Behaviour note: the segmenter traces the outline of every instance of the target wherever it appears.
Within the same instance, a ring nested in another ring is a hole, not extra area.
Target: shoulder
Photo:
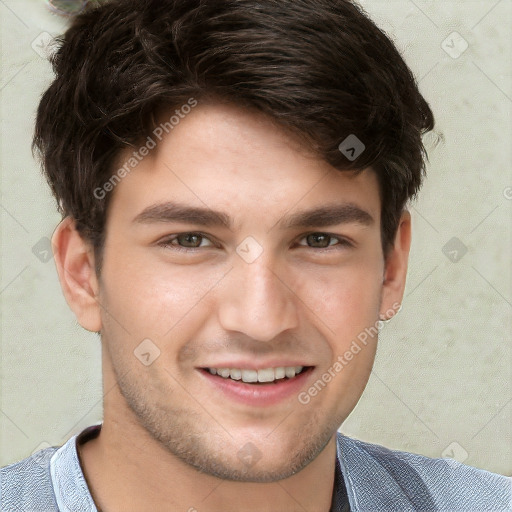
[[[498,511],[512,510],[512,478],[469,466],[447,458],[433,458],[403,451],[389,449],[382,446],[353,439],[338,433],[338,452],[344,466],[356,487],[361,479],[375,478],[386,481],[387,488],[394,487],[396,492],[404,495],[411,504],[420,505],[427,503],[442,510],[466,510],[491,509]]]
[[[49,447],[35,453],[31,456],[13,464],[0,468],[0,510],[31,512],[44,510],[50,512],[59,510],[55,501],[50,471],[50,459],[59,447]]]

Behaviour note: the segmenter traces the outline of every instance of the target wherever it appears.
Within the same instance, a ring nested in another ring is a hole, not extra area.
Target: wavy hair
[[[381,202],[381,234],[384,257],[392,247],[401,214],[408,200],[415,196],[422,183],[427,157],[421,136],[435,127],[432,111],[419,91],[415,78],[390,38],[378,28],[360,6],[349,0],[116,0],[93,4],[74,18],[66,32],[59,39],[51,61],[56,77],[43,95],[38,108],[32,149],[37,152],[61,213],[73,217],[80,235],[92,243],[99,263],[110,195],[100,201],[92,192],[111,178],[116,157],[129,146],[134,147],[152,131],[157,110],[180,107],[190,99],[216,98],[263,112],[312,151],[337,169],[359,171],[370,166],[377,173]],[[352,133],[367,146],[358,158],[351,162],[338,147]]]

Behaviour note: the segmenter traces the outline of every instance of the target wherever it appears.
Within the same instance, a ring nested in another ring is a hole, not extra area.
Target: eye
[[[173,250],[184,251],[190,250],[197,249],[201,247],[213,247],[215,244],[207,245],[202,244],[202,241],[209,240],[206,236],[200,233],[194,232],[186,232],[171,236],[159,242],[158,245],[165,248],[172,248]]]
[[[342,237],[340,237],[326,233],[320,232],[316,232],[304,236],[301,240],[306,240],[309,247],[313,248],[322,249],[326,249],[330,247],[336,246],[345,247],[353,247],[353,244],[346,239]]]

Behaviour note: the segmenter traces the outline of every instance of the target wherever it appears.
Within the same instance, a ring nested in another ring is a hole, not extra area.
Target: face
[[[198,105],[115,187],[108,214],[103,264],[99,287],[102,344],[110,371],[124,398],[123,407],[168,451],[201,471],[225,479],[262,482],[286,478],[301,470],[319,454],[359,400],[371,372],[376,346],[375,326],[382,308],[385,269],[380,238],[380,203],[377,178],[370,168],[357,175],[336,170],[326,163],[301,151],[295,142],[260,115],[226,105]]]

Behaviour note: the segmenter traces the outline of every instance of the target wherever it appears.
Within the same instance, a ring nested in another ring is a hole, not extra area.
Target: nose
[[[268,342],[274,340],[281,332],[298,327],[299,322],[298,311],[298,298],[290,288],[290,284],[272,263],[262,255],[255,262],[247,263],[242,260],[237,261],[223,284],[219,299],[219,320],[222,327],[227,331],[234,331],[242,333],[256,341]]]

